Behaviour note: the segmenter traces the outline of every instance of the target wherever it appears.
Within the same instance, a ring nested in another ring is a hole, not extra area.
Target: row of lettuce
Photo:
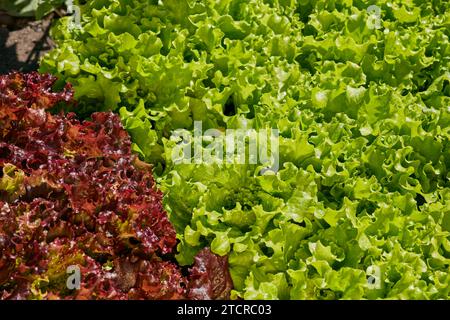
[[[82,117],[89,117],[93,112],[113,110],[118,113],[133,142],[131,149],[152,166],[164,195],[164,204],[179,239],[177,261],[182,265],[191,265],[197,253],[208,245],[215,254],[228,257],[234,288],[231,297],[249,299],[351,299],[371,298],[436,299],[449,297],[450,272],[450,146],[450,3],[443,0],[426,1],[290,0],[228,0],[212,1],[176,0],[94,0],[81,5],[81,26],[74,25],[71,17],[59,20],[51,33],[58,46],[41,63],[41,72],[49,72],[74,85],[78,105],[75,110]],[[173,131],[179,129],[194,131],[194,121],[201,121],[204,129],[278,129],[280,170],[274,174],[252,164],[177,164],[172,161],[172,151],[178,143],[170,138]]]

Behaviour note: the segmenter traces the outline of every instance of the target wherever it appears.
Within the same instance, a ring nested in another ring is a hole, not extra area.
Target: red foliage
[[[195,258],[194,266],[190,269],[189,284],[190,288],[188,295],[189,299],[198,300],[212,299],[217,300],[229,299],[229,293],[232,288],[232,281],[228,269],[228,261],[227,257],[222,257],[212,254],[209,248],[204,248]]]
[[[39,298],[88,299],[167,299],[198,298],[205,299],[228,298],[231,285],[226,258],[217,257],[208,250],[200,253],[188,279],[181,274],[179,267],[172,262],[164,260],[164,256],[172,252],[176,244],[176,234],[162,206],[162,193],[156,189],[150,166],[142,163],[131,152],[131,142],[118,117],[111,113],[94,113],[90,121],[81,122],[72,114],[51,115],[47,110],[59,103],[70,103],[73,94],[69,85],[60,93],[53,92],[51,88],[56,79],[47,75],[14,73],[0,77],[0,172],[7,163],[24,174],[23,182],[19,189],[12,193],[0,189],[0,298],[9,299]],[[66,285],[66,268],[71,265],[79,266],[82,277],[81,290],[69,290]]]

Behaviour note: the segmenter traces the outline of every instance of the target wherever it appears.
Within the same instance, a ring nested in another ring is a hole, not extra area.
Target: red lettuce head
[[[89,121],[79,121],[73,113],[52,115],[47,110],[61,103],[72,103],[73,93],[69,84],[60,92],[53,92],[52,87],[56,79],[50,75],[12,73],[0,78],[0,176],[0,297],[6,299],[167,299],[198,298],[205,299],[228,298],[231,286],[226,259],[215,256],[208,249],[199,254],[189,277],[185,277],[178,266],[166,258],[174,249],[177,243],[175,231],[162,205],[162,194],[155,186],[151,166],[143,164],[131,152],[131,141],[118,116],[112,113],[94,113]],[[77,290],[68,289],[66,281],[68,277],[67,270],[69,266],[78,266],[82,280]]]

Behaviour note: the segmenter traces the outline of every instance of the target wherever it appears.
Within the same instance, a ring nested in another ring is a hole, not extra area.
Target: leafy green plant
[[[69,19],[60,20],[52,33],[59,46],[42,61],[41,70],[52,72],[74,84],[80,104],[76,112],[88,116],[91,112],[110,109],[118,112],[134,143],[133,148],[142,158],[155,164],[159,184],[166,194],[165,205],[180,240],[178,262],[190,264],[195,254],[208,244],[216,254],[230,254],[230,268],[235,287],[234,296],[249,299],[357,299],[365,298],[432,299],[449,298],[450,230],[450,173],[450,112],[450,3],[446,1],[277,0],[165,1],[120,1],[94,0],[81,7],[82,27],[73,31],[69,27]],[[256,129],[277,128],[280,133],[280,172],[262,174],[259,165],[175,164],[170,156],[176,143],[170,139],[171,131],[181,128],[192,131],[194,121],[202,121],[204,129]],[[378,5],[380,23],[374,23],[369,5]]]

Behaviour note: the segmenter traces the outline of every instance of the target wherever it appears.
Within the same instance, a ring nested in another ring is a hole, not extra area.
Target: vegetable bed
[[[349,0],[204,0],[80,0],[81,25],[73,25],[73,16],[57,20],[51,33],[57,47],[41,61],[40,72],[52,74],[59,78],[56,88],[72,83],[77,105],[65,105],[57,110],[72,111],[90,123],[99,119],[98,112],[119,119],[131,138],[126,154],[151,164],[156,184],[164,194],[159,212],[166,212],[174,233],[169,247],[177,246],[171,266],[191,266],[210,246],[214,259],[227,259],[233,287],[230,297],[248,299],[449,299],[450,288],[450,2],[443,0],[424,1],[414,0],[369,1]],[[221,133],[214,140],[226,141],[225,132],[233,129],[278,130],[278,169],[267,170],[265,163],[226,163],[214,153],[212,162],[197,161],[198,154],[209,154],[211,144],[194,137],[201,121],[203,131],[214,129]],[[188,148],[200,147],[185,164],[174,161],[173,153],[181,142],[172,134],[181,129],[194,136]],[[193,292],[188,285],[180,296],[187,297]],[[231,288],[222,270],[225,292]],[[208,294],[204,298],[228,297],[222,294]]]

